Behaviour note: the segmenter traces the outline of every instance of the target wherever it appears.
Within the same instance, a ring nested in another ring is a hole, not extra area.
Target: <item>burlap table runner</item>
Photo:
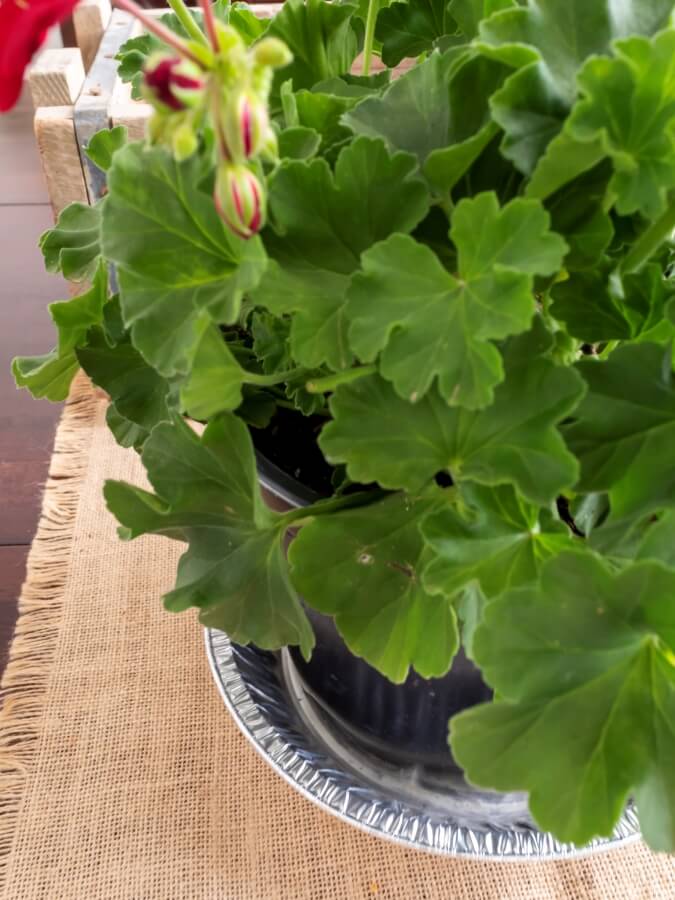
[[[155,537],[124,545],[115,538],[115,524],[101,503],[101,482],[108,477],[140,482],[143,474],[134,453],[117,448],[104,425],[104,402],[79,378],[60,424],[38,533],[32,548],[17,632],[4,682],[4,706],[0,723],[0,811],[1,897],[13,900],[97,900],[101,898],[238,900],[392,898],[588,899],[675,898],[675,865],[638,844],[581,861],[535,864],[491,864],[441,858],[407,850],[366,835],[329,816],[296,793],[264,763],[237,730],[219,698],[207,667],[200,630],[193,616],[164,613],[158,598],[171,584],[180,546]]]

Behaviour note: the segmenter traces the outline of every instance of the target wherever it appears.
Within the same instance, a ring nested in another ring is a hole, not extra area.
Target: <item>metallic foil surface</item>
[[[243,733],[272,768],[299,792],[328,812],[365,831],[408,847],[443,855],[497,861],[519,861],[575,858],[638,840],[640,834],[636,812],[629,804],[610,839],[597,839],[582,848],[559,842],[552,835],[539,831],[527,817],[524,794],[500,795],[467,787],[463,782],[449,788],[414,768],[407,770],[389,768],[376,758],[355,750],[344,733],[339,733],[304,689],[287,651],[277,654],[234,644],[220,631],[205,629],[206,650],[214,678],[225,704]]]

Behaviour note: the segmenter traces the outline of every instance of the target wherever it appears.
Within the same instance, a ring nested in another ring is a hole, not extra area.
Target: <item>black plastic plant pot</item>
[[[306,608],[316,636],[316,644],[310,662],[305,661],[296,647],[290,650],[290,660],[306,691],[316,702],[338,731],[359,748],[392,764],[406,768],[422,765],[448,775],[461,773],[451,757],[447,739],[449,719],[456,713],[491,698],[492,692],[482,679],[480,670],[459,650],[447,675],[438,679],[426,679],[412,671],[404,683],[395,685],[363,660],[352,654],[338,632],[331,618]],[[306,505],[318,499],[317,495],[258,453],[258,473],[268,502],[279,510]]]

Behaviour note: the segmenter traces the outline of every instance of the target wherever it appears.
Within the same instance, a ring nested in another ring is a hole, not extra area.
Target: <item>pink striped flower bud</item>
[[[232,162],[239,163],[256,156],[264,145],[268,135],[269,119],[266,105],[253,91],[245,90],[234,92],[227,98],[222,119],[222,131],[227,151]]]
[[[217,173],[214,196],[215,205],[220,216],[229,228],[241,238],[248,239],[257,233],[263,225],[264,217],[264,192],[256,176],[244,165],[227,162],[220,163]]]
[[[185,110],[201,102],[204,95],[205,82],[200,69],[192,63],[179,57],[170,57],[160,54],[150,58],[144,70],[144,94],[155,106],[160,105],[175,111]]]

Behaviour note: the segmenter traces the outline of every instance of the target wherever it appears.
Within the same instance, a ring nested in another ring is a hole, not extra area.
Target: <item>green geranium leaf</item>
[[[390,84],[391,73],[386,69],[366,76],[347,73],[339,77],[334,77],[318,83],[312,88],[312,92],[318,92],[344,98],[361,99],[367,96],[379,93]],[[380,9],[384,9],[385,4],[381,4]]]
[[[95,384],[107,392],[115,406],[116,415],[141,428],[146,436],[155,425],[170,418],[169,401],[170,384],[150,367],[131,344],[128,338],[114,345],[110,345],[101,327],[90,330],[86,346],[78,348],[77,355],[79,363]],[[142,441],[141,433],[134,433],[131,439],[127,433],[129,426],[123,429],[112,413],[115,426],[123,433],[125,441],[132,440],[135,447]]]
[[[565,323],[568,333],[580,339],[590,343],[629,338],[631,334],[631,327],[621,307],[622,305],[605,267],[574,273],[570,278],[555,285],[551,292],[552,301],[551,312],[555,318]]]
[[[214,5],[217,16],[230,24],[239,34],[247,45],[253,44],[263,35],[269,24],[270,19],[265,17],[256,15],[251,7],[244,3],[232,3],[228,0],[221,0]]]
[[[550,198],[545,207],[550,212],[552,230],[564,237],[570,249],[564,261],[566,271],[575,271],[597,267],[598,263],[611,241],[614,234],[612,221],[604,207],[604,203],[609,173],[603,164],[580,177]]]
[[[345,97],[311,91],[303,90],[297,93],[295,97],[299,126],[311,129],[321,136],[321,151],[324,156],[328,154],[332,148],[344,144],[351,136],[351,131],[340,123],[342,115],[359,101],[359,97]]]
[[[166,377],[188,372],[203,335],[211,322],[228,323],[236,321],[243,292],[251,288],[258,282],[267,261],[259,238],[241,240],[233,235],[218,216],[211,197],[198,189],[203,167],[197,155],[180,164],[163,148],[149,149],[140,144],[129,144],[116,153],[108,177],[109,192],[105,200],[103,214],[103,253],[118,266],[121,306],[125,324],[131,328],[133,344],[154,368]]]
[[[424,573],[424,585],[432,594],[440,593],[451,597],[462,591],[473,582],[477,582],[484,597],[491,598],[510,588],[518,587],[537,580],[542,565],[547,559],[569,547],[571,542],[571,531],[547,511],[526,502],[508,485],[492,488],[467,483],[462,485],[460,500],[455,508],[448,507],[427,518],[421,527],[425,541],[432,552],[432,558]]]
[[[591,59],[579,74],[578,80],[583,99],[575,106],[568,128],[572,136],[581,141],[601,140],[614,165],[615,172],[609,186],[610,197],[616,200],[617,210],[624,216],[638,211],[648,218],[655,218],[666,209],[666,195],[675,185],[675,73],[672,62],[675,51],[675,31],[666,30],[651,40],[638,36],[616,43],[616,59]]]
[[[560,132],[568,107],[556,90],[557,85],[546,78],[544,66],[534,63],[515,73],[492,98],[491,107],[494,120],[505,132],[500,146],[502,154],[522,173],[529,174],[535,169],[537,162],[547,146]]]
[[[290,348],[290,319],[275,316],[265,311],[257,311],[251,320],[251,333],[253,337],[253,350],[265,373],[280,373],[295,367]],[[309,393],[306,389],[306,383],[312,376],[312,372],[303,372],[286,379],[283,386],[286,395],[299,411],[308,416],[323,408],[325,404],[323,395]],[[315,370],[316,375],[324,374],[318,370]]]
[[[118,444],[125,448],[134,448],[139,452],[150,433],[145,429],[120,414],[114,403],[110,403],[106,412],[106,423]]]
[[[610,275],[604,266],[593,270],[576,273],[566,281],[556,284],[551,291],[553,302],[551,312],[558,319],[564,322],[569,333],[582,340],[592,343],[618,339],[631,339],[641,341],[667,341],[674,335],[673,324],[666,318],[666,308],[675,296],[675,284],[664,279],[659,264],[649,264],[638,273],[618,279]]]
[[[278,85],[287,80],[292,80],[294,90],[313,87],[316,83],[348,73],[357,54],[357,39],[351,21],[356,6],[348,3],[343,4],[319,2],[305,4],[303,0],[287,0],[269,24],[264,34],[278,38],[284,41],[293,54],[293,61],[277,73],[275,80]]]
[[[141,89],[143,74],[143,68],[147,59],[152,53],[165,49],[165,45],[153,35],[147,33],[130,39],[123,43],[115,57],[118,64],[118,75],[124,83],[130,82],[132,86],[132,98],[137,100],[142,98]]]
[[[107,482],[105,489],[107,505],[123,526],[122,534],[130,539],[144,533],[161,534],[190,543],[180,562],[176,588],[165,597],[166,607],[178,611],[193,606],[200,607],[200,622],[227,632],[234,641],[244,644],[253,643],[265,649],[276,649],[287,644],[299,644],[305,657],[310,655],[314,641],[313,633],[289,579],[283,545],[284,526],[277,515],[264,507],[257,481],[253,449],[246,425],[233,414],[223,414],[210,423],[200,438],[180,419],[158,425],[146,442],[141,456],[155,495],[123,482]]]
[[[237,416],[250,426],[259,429],[268,427],[277,410],[277,405],[274,397],[261,389],[245,386],[242,403],[236,411]]]
[[[480,589],[478,583],[474,581],[467,585],[463,593],[454,601],[461,624],[461,638],[462,646],[466,655],[473,660],[473,640],[476,630],[482,619],[486,600]]]
[[[576,366],[588,385],[588,392],[575,414],[575,421],[565,432],[569,446],[581,461],[581,475],[578,487],[582,491],[610,491],[611,519],[633,516],[671,504],[675,488],[675,461],[671,452],[675,435],[675,392],[669,351],[655,343],[621,345],[606,361],[584,360]]]
[[[628,560],[637,559],[638,549],[649,521],[644,517],[636,519],[631,518],[615,519],[608,518],[592,532],[588,541],[588,546],[596,552],[615,562],[622,563]],[[609,507],[609,501],[605,493],[606,502]]]
[[[315,519],[303,527],[290,547],[291,577],[294,585],[311,607],[335,617],[336,625],[352,652],[363,658],[394,682],[401,683],[406,679],[411,666],[424,677],[439,677],[447,672],[458,646],[456,616],[451,603],[444,597],[432,596],[422,587],[421,574],[426,551],[418,528],[429,512],[446,502],[440,489],[420,496],[395,495],[363,508],[339,512]]]
[[[449,0],[409,0],[409,2],[394,2],[386,9],[380,12],[377,19],[376,36],[382,45],[382,60],[389,67],[394,67],[405,57],[415,57],[432,49],[437,39],[455,31],[456,25],[448,10]]]
[[[316,155],[321,144],[321,135],[313,129],[303,126],[293,126],[282,131],[278,138],[280,158],[307,159]]]
[[[191,371],[181,386],[180,395],[182,408],[191,416],[200,420],[205,420],[222,411],[236,409],[242,401],[242,385],[245,373],[226,344],[220,331],[216,326],[212,325],[206,329],[196,348]]]
[[[107,172],[112,164],[112,160],[114,153],[126,144],[128,136],[127,128],[124,126],[118,126],[111,129],[105,129],[98,132],[93,136],[86,149],[87,156],[102,170]]]
[[[312,129],[321,136],[321,154],[332,162],[337,151],[348,142],[352,135],[351,130],[341,123],[342,115],[366,97],[380,93],[387,86],[389,75],[387,70],[371,76],[359,76],[345,75],[317,83],[311,90],[300,90],[293,97],[298,126]]]
[[[350,320],[349,341],[353,351],[364,361],[373,361],[381,351],[380,372],[392,382],[400,395],[414,402],[423,397],[437,377],[441,394],[451,404],[474,409],[490,404],[495,386],[504,378],[501,357],[492,340],[527,330],[534,314],[533,274],[550,275],[558,271],[567,248],[561,237],[548,231],[549,217],[539,202],[517,198],[500,209],[495,193],[486,193],[461,201],[454,211],[450,235],[458,252],[458,275],[449,273],[429,248],[400,233],[364,252],[361,273],[356,274],[350,287],[347,314]]]
[[[611,574],[593,554],[567,551],[545,565],[539,586],[507,592],[488,605],[474,637],[473,651],[486,679],[502,699],[461,713],[450,722],[452,751],[472,782],[500,790],[528,790],[531,810],[539,826],[565,841],[582,844],[598,835],[609,836],[631,793],[637,802],[643,836],[656,850],[675,850],[675,668],[672,661],[675,648],[675,572],[653,562],[634,563],[619,574]]]
[[[58,345],[47,355],[32,357],[18,357],[13,360],[12,369],[18,387],[26,387],[34,397],[58,401],[64,400],[68,395],[71,383],[79,368],[76,349],[86,344],[89,329],[102,322],[104,304],[106,303],[108,282],[106,265],[99,261],[91,288],[86,292],[70,300],[49,304],[49,312],[58,332]]]
[[[341,152],[333,175],[324,159],[307,162],[292,161],[283,163],[269,181],[270,212],[278,233],[265,232],[265,246],[273,261],[261,283],[252,293],[253,300],[277,315],[295,311],[290,337],[293,359],[306,366],[313,367],[326,363],[334,369],[345,368],[352,360],[346,337],[345,297],[351,274],[357,269],[362,251],[396,231],[409,232],[426,214],[430,198],[424,182],[414,174],[416,160],[408,154],[389,154],[383,141],[359,138]]]
[[[633,340],[641,342],[669,342],[675,334],[675,321],[672,314],[675,297],[675,281],[664,277],[662,264],[653,263],[644,266],[639,272],[622,277],[622,301],[626,309],[626,315],[631,322]]]
[[[43,254],[46,268],[49,272],[61,272],[66,279],[79,282],[91,279],[96,271],[100,255],[101,204],[91,206],[80,203],[72,203],[63,209],[58,218],[57,224],[51,229],[43,233],[40,239],[40,248]]]
[[[585,142],[575,140],[568,132],[567,127],[563,129],[548,145],[545,152],[539,158],[525,189],[525,196],[545,199],[576,178],[594,168],[606,156],[600,140]]]
[[[667,24],[672,8],[672,0],[648,0],[644,3],[614,3],[610,0],[571,0],[563,4],[556,0],[527,0],[523,5],[499,12],[480,24],[478,45],[484,53],[518,69],[493,99],[492,108],[495,119],[505,132],[502,151],[522,172],[530,173],[551,139],[560,131],[564,120],[577,95],[577,74],[580,67],[589,57],[610,52],[612,40],[632,34],[652,34]]]
[[[450,14],[455,22],[460,33],[467,41],[477,37],[481,21],[502,10],[509,9],[517,6],[517,0],[450,0],[449,7]]]
[[[505,353],[506,379],[496,390],[493,404],[478,412],[449,406],[434,389],[415,405],[401,398],[384,379],[374,375],[339,387],[329,401],[334,420],[325,426],[318,441],[329,463],[345,463],[351,480],[365,484],[376,480],[382,487],[414,491],[440,471],[449,470],[456,482],[467,480],[489,485],[514,484],[526,499],[541,506],[550,502],[564,489],[572,485],[578,476],[578,466],[555,426],[572,411],[585,391],[583,381],[573,369],[557,366],[540,354],[551,344],[538,329],[510,341]]]
[[[383,137],[392,148],[415,154],[434,188],[442,192],[449,191],[479,155],[497,131],[491,119],[488,102],[490,96],[502,82],[508,71],[504,66],[460,48],[441,55],[435,53],[425,62],[414,67],[394,82],[381,97],[368,98],[343,116],[342,121],[356,133]]]
[[[675,509],[668,509],[654,522],[650,521],[645,529],[643,537],[636,551],[636,559],[643,560],[652,560],[660,562],[675,569]]]
[[[252,316],[250,328],[253,339],[253,352],[260,363],[265,373],[281,372],[294,366],[290,351],[290,323],[288,318],[281,318],[264,311],[256,311]]]
[[[35,399],[44,398],[57,402],[65,399],[68,395],[72,381],[79,369],[79,364],[74,352],[61,357],[55,349],[44,355],[29,357],[16,357],[12,363],[12,371],[17,387],[26,387]]]

